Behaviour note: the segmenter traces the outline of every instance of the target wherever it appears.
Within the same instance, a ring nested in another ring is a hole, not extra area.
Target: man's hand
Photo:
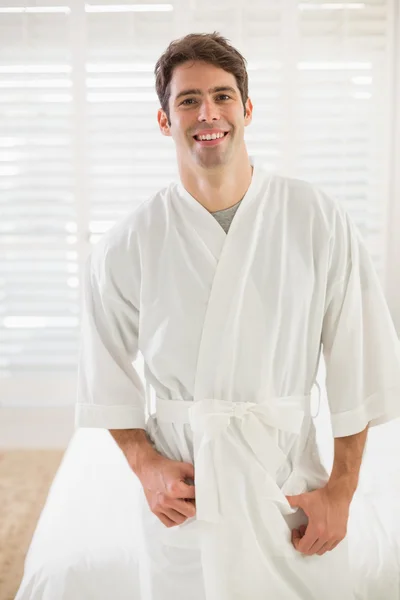
[[[190,481],[194,482],[194,469],[193,464],[171,460],[161,455],[158,455],[145,464],[138,475],[142,485],[150,509],[168,528],[183,523],[186,519],[194,516],[196,512],[195,505],[195,486],[185,482]]]
[[[306,555],[322,555],[326,552],[334,549],[346,536],[351,500],[340,485],[328,484],[320,489],[294,496],[285,496],[292,507],[301,507],[308,518],[308,524],[292,530],[292,543],[298,551]]]

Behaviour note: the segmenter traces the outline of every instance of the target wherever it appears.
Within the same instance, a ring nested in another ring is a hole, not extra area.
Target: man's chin
[[[226,153],[216,154],[213,156],[209,155],[205,155],[196,153],[195,159],[197,163],[201,166],[205,168],[216,168],[225,164],[228,162],[228,158],[226,155]]]

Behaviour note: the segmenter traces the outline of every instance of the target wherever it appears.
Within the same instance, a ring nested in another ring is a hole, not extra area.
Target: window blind
[[[387,1],[343,2],[262,0],[213,2],[209,0],[157,4],[150,2],[116,4],[106,0],[86,5],[77,0],[22,3],[5,0],[0,8],[0,319],[0,374],[3,379],[31,374],[75,373],[78,346],[81,267],[90,247],[114,222],[178,175],[173,140],[160,134],[156,116],[159,105],[154,86],[154,64],[171,40],[191,32],[219,32],[229,38],[248,60],[249,91],[254,107],[253,123],[244,132],[248,150],[272,171],[309,180],[340,200],[350,210],[366,241],[379,275],[383,278],[385,227],[388,181],[388,153],[390,85],[389,77],[391,4]]]
[[[73,370],[76,359],[77,328],[79,323],[79,280],[76,241],[76,200],[74,193],[72,159],[72,92],[69,31],[69,17],[60,4],[52,1],[45,11],[21,12],[19,4],[15,3],[0,8],[0,308],[0,367],[3,377],[27,371]]]

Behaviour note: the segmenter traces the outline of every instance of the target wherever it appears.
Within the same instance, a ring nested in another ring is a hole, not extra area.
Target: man
[[[161,106],[157,117],[161,133],[174,139],[180,179],[141,204],[110,230],[94,248],[87,262],[76,425],[108,428],[142,485],[141,599],[146,600],[339,600],[353,600],[346,535],[350,504],[357,485],[367,429],[399,416],[400,356],[398,340],[380,285],[364,244],[345,209],[310,183],[270,173],[248,156],[243,131],[251,122],[253,107],[249,95],[244,57],[217,33],[189,35],[170,44],[156,66],[156,87]],[[310,397],[322,348],[326,365],[326,385],[335,443],[335,459],[330,477],[321,464],[310,409]],[[155,389],[156,410],[146,422],[144,386],[132,365],[139,349],[144,358],[146,382]]]

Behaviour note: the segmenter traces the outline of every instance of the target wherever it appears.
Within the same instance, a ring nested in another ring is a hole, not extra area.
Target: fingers
[[[335,541],[331,540],[325,542],[319,538],[315,539],[315,541],[310,545],[310,541],[306,547],[309,546],[309,549],[302,549],[301,543],[304,536],[308,526],[302,525],[297,529],[292,529],[292,542],[296,549],[303,554],[310,556],[316,554],[321,556],[327,552],[333,550],[340,543],[340,539]]]
[[[192,502],[183,500],[172,500],[169,502],[165,502],[159,517],[166,516],[171,523],[167,525],[169,527],[182,524],[189,518],[193,517],[196,512],[194,504]]]
[[[337,540],[330,540],[324,543],[317,543],[312,547],[310,553],[308,554],[316,554],[320,556],[321,556],[327,552],[332,551],[339,544],[341,540]]]
[[[170,491],[172,496],[176,498],[180,498],[195,499],[195,486],[186,484],[182,481],[176,481],[171,487]]]
[[[296,548],[297,550],[298,544],[298,543],[302,537],[298,529],[293,529],[292,532],[292,542],[293,544]]]
[[[186,518],[190,518],[195,516],[196,512],[195,505],[193,502],[187,500],[181,499],[177,499],[165,498],[163,504],[162,510],[165,512],[164,509],[172,509],[177,512],[181,514]]]
[[[316,553],[317,554],[320,556],[322,556],[326,552],[331,550],[332,548],[332,544],[328,542],[324,543],[321,548],[320,547]]]
[[[157,500],[151,507],[152,512],[168,527],[175,525],[181,524],[187,520],[187,519],[195,516],[196,512],[195,502],[190,500],[172,498],[164,494],[159,494]],[[167,521],[164,521],[160,516],[167,517]]]
[[[164,525],[169,528],[170,527],[174,526],[175,524],[173,521],[164,514],[157,514],[157,516]]]
[[[304,524],[299,527],[299,531],[302,538],[305,534],[307,526]]]
[[[151,473],[152,477],[143,477],[141,481],[144,489],[146,498],[150,509],[161,521],[167,527],[174,525],[183,523],[186,519],[192,517],[196,514],[195,499],[194,470],[193,464],[171,460],[163,457],[157,464],[156,473],[154,477],[154,469]]]
[[[180,512],[183,508],[179,508],[179,511],[169,507],[164,507],[162,510],[163,512],[156,513],[160,520],[168,527],[170,527],[184,523],[186,520],[192,516],[194,517],[195,511],[193,507],[191,514],[187,515]]]
[[[331,548],[331,550],[335,549],[336,547],[342,540],[339,539],[339,540],[334,543]]]
[[[308,554],[318,539],[318,533],[314,530],[310,524],[308,524],[305,530],[305,534],[301,538],[301,539],[297,541],[297,545],[296,547],[301,553]]]
[[[183,524],[187,519],[188,518],[173,509],[169,508],[165,508],[164,511],[163,516],[166,516],[172,523],[171,527],[172,526]]]
[[[174,497],[183,498],[195,499],[195,485],[194,487],[195,476],[194,465],[190,463],[181,462],[179,463],[180,477],[176,482],[176,486],[175,493],[173,493]]]

